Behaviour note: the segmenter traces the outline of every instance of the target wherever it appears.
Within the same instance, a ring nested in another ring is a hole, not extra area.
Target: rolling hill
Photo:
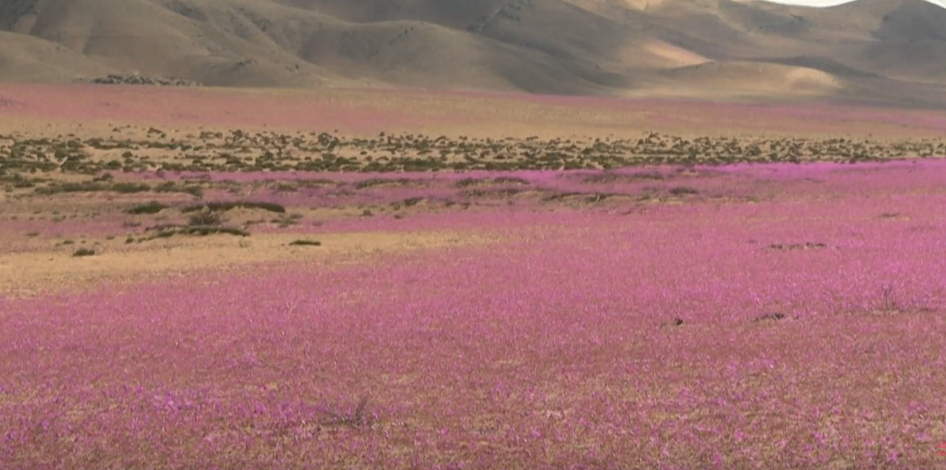
[[[87,79],[109,74],[131,74],[182,79],[214,86],[257,87],[399,87],[630,96],[649,94],[741,98],[795,98],[946,106],[946,72],[946,9],[920,0],[863,0],[830,8],[818,9],[747,0],[364,0],[355,2],[348,0],[8,0],[0,4],[0,80],[61,82]]]

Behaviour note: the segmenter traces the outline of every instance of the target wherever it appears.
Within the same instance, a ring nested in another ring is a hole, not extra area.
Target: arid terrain
[[[862,0],[822,10],[753,0],[465,0],[183,0],[6,0],[0,4],[0,77],[3,81],[156,84],[179,86],[314,88],[409,88],[631,97],[661,97],[739,100],[850,103],[942,109],[946,104],[946,8],[923,0]]]
[[[0,95],[0,468],[21,469],[382,469],[932,469],[943,465],[945,390],[946,268],[946,113],[925,109],[809,103],[768,105],[688,99],[561,97],[488,93],[337,89],[293,90],[120,85],[5,83]]]
[[[946,256],[946,9],[941,1],[863,0],[823,9],[741,0],[7,0],[0,2],[0,470],[329,469],[479,470],[934,469],[946,465]]]

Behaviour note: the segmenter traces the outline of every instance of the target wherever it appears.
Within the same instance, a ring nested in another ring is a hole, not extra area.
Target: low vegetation
[[[73,136],[29,139],[0,135],[0,141],[11,142],[0,147],[0,183],[11,189],[35,188],[37,194],[100,191],[125,193],[146,192],[188,192],[200,197],[199,187],[166,182],[155,187],[142,183],[112,183],[106,180],[95,180],[82,183],[41,183],[33,174],[47,172],[62,172],[94,176],[110,172],[264,172],[287,171],[324,172],[375,172],[492,170],[496,171],[602,169],[661,164],[706,165],[777,162],[797,163],[823,161],[850,163],[946,155],[946,139],[906,139],[891,141],[845,138],[696,137],[688,138],[651,132],[634,139],[576,139],[454,138],[416,134],[380,134],[374,138],[349,138],[327,133],[283,133],[234,130],[228,133],[205,131],[187,141],[170,138],[166,132],[152,127],[145,138],[84,139]],[[386,185],[411,184],[411,180],[375,178],[357,183],[357,189]],[[93,151],[124,151],[115,158],[92,158]],[[527,184],[515,177],[492,179],[489,184]],[[170,158],[148,157],[156,151],[166,152]],[[484,181],[463,180],[458,185],[484,184]],[[292,191],[296,186],[290,185],[282,189]]]
[[[128,214],[134,215],[149,214],[157,214],[163,210],[168,208],[168,206],[159,202],[155,201],[151,201],[151,202],[143,204],[136,205],[124,211]]]
[[[321,241],[317,241],[302,239],[297,240],[293,241],[288,245],[293,246],[315,246],[317,247],[322,245]]]
[[[183,213],[205,210],[214,212],[223,211],[227,211],[239,208],[246,209],[258,209],[281,214],[286,212],[286,208],[279,204],[268,202],[238,201],[218,201],[214,202],[210,202],[188,206],[181,209]]]
[[[191,235],[204,236],[218,234],[225,234],[243,237],[251,236],[249,232],[243,229],[236,227],[217,225],[166,225],[151,229],[155,232],[150,239],[169,238],[178,235]]]
[[[73,252],[73,257],[81,257],[94,256],[98,254],[95,250],[86,248],[80,248]]]
[[[945,305],[939,251],[942,245],[946,161],[918,160],[880,165],[766,165],[719,169],[683,165],[644,169],[379,176],[321,175],[318,182],[264,175],[161,175],[140,181],[121,172],[64,176],[103,193],[54,192],[40,196],[34,189],[64,186],[54,171],[7,176],[2,183],[19,186],[0,208],[0,226],[18,250],[48,249],[50,258],[104,256],[61,264],[83,275],[113,265],[116,272],[157,256],[175,270],[179,261],[198,272],[148,279],[146,289],[119,283],[48,297],[0,300],[5,316],[0,341],[16,354],[0,354],[0,363],[18,379],[11,386],[0,384],[0,422],[17,424],[0,439],[0,461],[25,470],[46,462],[53,468],[149,467],[266,468],[276,465],[319,468],[616,468],[930,468],[939,468],[930,437],[942,430]],[[442,249],[394,232],[429,232],[437,240],[487,237],[489,243]],[[239,272],[208,269],[216,253],[250,263],[279,260]],[[199,187],[207,201],[162,191],[171,188]],[[62,268],[30,254],[30,268]],[[216,236],[194,243],[178,238]]]

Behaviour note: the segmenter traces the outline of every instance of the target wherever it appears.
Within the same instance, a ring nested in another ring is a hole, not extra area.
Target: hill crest
[[[260,87],[402,87],[622,96],[677,90],[688,95],[768,89],[770,98],[793,98],[798,90],[780,84],[797,82],[798,76],[817,77],[827,97],[879,99],[872,90],[885,87],[882,100],[911,102],[911,88],[933,97],[946,86],[946,54],[946,10],[924,0],[861,0],[828,8],[813,8],[754,0],[477,0],[454,2],[443,0],[364,1],[328,0],[9,0],[0,5],[0,80],[71,81],[112,74],[138,74],[180,79],[215,86]],[[758,75],[749,64],[760,64],[767,72]],[[718,74],[726,76],[726,87],[719,88]],[[699,73],[684,73],[685,67],[698,67]]]

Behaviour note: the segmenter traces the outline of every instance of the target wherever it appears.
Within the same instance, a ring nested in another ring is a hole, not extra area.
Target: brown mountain
[[[69,81],[113,73],[178,78],[212,85],[249,87],[386,86],[629,96],[692,96],[734,98],[813,99],[946,106],[946,9],[918,0],[863,0],[823,10],[747,0],[61,0],[6,0],[0,4],[0,80]]]

